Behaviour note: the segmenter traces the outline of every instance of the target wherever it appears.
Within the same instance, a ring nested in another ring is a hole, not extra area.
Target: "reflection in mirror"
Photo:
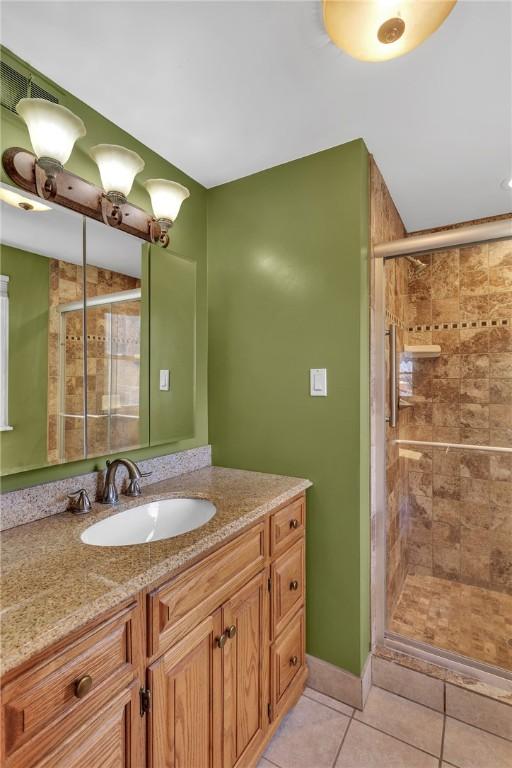
[[[2,378],[6,385],[2,387],[3,407],[1,473],[6,474],[51,464],[80,459],[85,456],[85,419],[83,383],[84,350],[82,301],[83,287],[82,217],[57,205],[1,184],[1,274],[6,280],[2,283],[7,286],[1,336],[8,347],[7,367]],[[72,302],[76,309],[67,313],[62,309]]]
[[[140,240],[117,229],[108,227],[89,218],[86,223],[86,292],[87,374],[87,455],[92,456],[113,453],[142,446],[148,443],[147,393],[146,389],[148,316],[147,246]]]

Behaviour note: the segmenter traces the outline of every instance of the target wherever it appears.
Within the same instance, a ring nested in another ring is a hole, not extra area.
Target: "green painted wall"
[[[172,233],[172,250],[196,264],[196,386],[194,402],[195,437],[130,452],[137,459],[203,445],[208,441],[208,414],[215,464],[309,477],[315,484],[309,493],[308,552],[308,652],[359,675],[367,656],[369,644],[369,506],[368,303],[367,251],[368,229],[368,156],[363,142],[358,140],[208,191],[106,119],[36,72],[33,79],[59,96],[61,102],[83,118],[89,134],[75,148],[67,168],[99,184],[98,169],[86,153],[97,142],[119,143],[140,153],[147,163],[129,198],[149,211],[150,201],[140,181],[157,175],[178,180],[190,188],[191,194]],[[101,458],[8,476],[1,483],[6,490],[85,472],[104,464]],[[28,135],[20,118],[1,108],[2,149],[14,145],[30,148]],[[328,367],[328,398],[309,397],[309,371],[310,367]],[[3,49],[2,58],[28,72],[28,67]],[[166,353],[165,326],[161,327],[162,350],[151,350],[151,356]],[[162,251],[151,246],[151,264]],[[209,353],[209,395],[207,403],[207,368]],[[162,303],[167,308],[165,291],[160,292]],[[159,119],[155,112],[147,120]]]
[[[192,436],[194,432],[195,412],[195,394],[194,369],[195,365],[196,267],[195,262],[180,258],[170,251],[158,248],[151,261],[151,306],[159,307],[160,311],[151,311],[151,348],[150,363],[151,377],[150,391],[151,417],[150,436],[152,445],[166,442],[171,433],[177,440]],[[170,391],[159,391],[159,373],[161,369],[170,369]]]
[[[308,477],[315,483],[309,494],[307,553],[308,607],[307,649],[310,653],[359,675],[367,656],[369,644],[369,517],[368,286],[367,263],[368,217],[368,154],[363,142],[358,140],[210,190],[208,197],[209,343],[209,422],[214,464]],[[309,368],[328,368],[328,398],[309,397]]]
[[[48,338],[49,288],[49,258],[3,245],[0,249],[0,272],[9,277],[9,344],[10,354],[9,377],[9,422],[14,430],[0,433],[0,455],[3,463],[8,461],[10,467],[45,464],[47,459]]]
[[[191,438],[176,441],[174,436],[166,443],[162,442],[162,434],[158,445],[127,453],[133,458],[145,458],[179,451],[206,444],[208,440],[207,391],[207,318],[206,213],[207,196],[205,188],[110,121],[39,73],[33,70],[8,50],[0,47],[1,59],[28,75],[32,74],[35,82],[58,96],[60,102],[82,118],[86,126],[87,135],[77,143],[66,167],[72,172],[100,185],[99,170],[88,154],[89,147],[101,142],[119,144],[138,152],[145,160],[145,168],[137,178],[129,198],[133,203],[150,211],[150,199],[142,185],[145,179],[159,177],[170,178],[186,185],[190,190],[191,196],[183,205],[177,222],[171,233],[173,251],[196,264],[196,382],[194,412],[195,420],[195,435]],[[1,481],[2,490],[6,491],[50,480],[74,475],[104,466],[104,457],[5,476]],[[10,146],[18,146],[31,149],[28,133],[22,119],[1,106],[0,115],[1,151]],[[159,120],[158,111],[147,110],[147,120]],[[151,259],[161,249],[157,246],[151,246]],[[9,180],[2,168],[1,179],[8,184]],[[159,306],[153,306],[153,312],[159,312]]]

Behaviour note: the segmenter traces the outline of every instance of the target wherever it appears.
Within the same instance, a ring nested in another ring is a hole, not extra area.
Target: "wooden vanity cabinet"
[[[268,725],[268,572],[263,571],[241,588],[214,613],[206,618],[184,638],[170,649],[148,669],[148,685],[151,692],[151,708],[148,721],[148,754],[150,768],[177,767],[226,768],[249,763],[246,758],[257,755]]]
[[[2,764],[9,768],[183,768],[252,768],[287,710],[297,701],[304,687],[307,673],[305,662],[304,565],[305,500],[304,495],[281,507],[155,589],[140,593],[135,600],[44,653],[35,663],[9,676],[2,686]]]
[[[44,653],[38,661],[2,685],[1,696],[2,722],[1,765],[10,768],[28,768],[44,766],[87,766],[91,768],[102,765],[130,766],[142,756],[144,735],[138,705],[143,667],[141,599],[137,599],[103,620],[76,633],[67,641]],[[110,754],[109,761],[101,762],[101,754]]]

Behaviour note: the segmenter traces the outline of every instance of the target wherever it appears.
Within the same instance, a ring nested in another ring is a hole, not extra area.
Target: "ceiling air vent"
[[[29,97],[45,99],[54,103],[58,103],[58,99],[53,95],[35,83],[30,76],[25,76],[3,61],[0,61],[0,95],[1,105],[13,112],[16,112],[16,106],[21,98]]]

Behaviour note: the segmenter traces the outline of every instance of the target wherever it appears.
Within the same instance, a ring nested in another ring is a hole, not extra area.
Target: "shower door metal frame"
[[[512,238],[512,217],[494,222],[467,226],[430,234],[415,236],[373,246],[374,274],[374,307],[371,343],[373,350],[373,406],[371,410],[371,461],[372,465],[371,498],[371,538],[372,652],[378,646],[401,652],[460,674],[476,678],[490,684],[496,684],[497,680],[512,681],[512,672],[459,654],[417,641],[388,631],[386,626],[387,570],[387,548],[386,525],[387,501],[386,470],[387,451],[386,436],[386,377],[384,348],[386,343],[385,264],[387,260],[417,254],[426,253],[478,243]],[[509,453],[511,449],[495,447],[496,452]]]

